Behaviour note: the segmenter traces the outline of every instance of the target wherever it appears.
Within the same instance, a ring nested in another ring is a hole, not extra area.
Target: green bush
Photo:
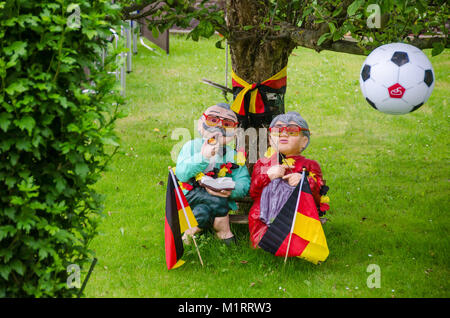
[[[79,290],[67,286],[68,273],[66,268],[71,264],[87,267],[93,254],[88,245],[96,233],[96,226],[102,215],[102,197],[92,189],[119,144],[113,130],[115,120],[123,115],[118,109],[123,101],[116,89],[115,77],[105,71],[115,69],[116,51],[108,55],[103,65],[100,56],[101,51],[109,44],[110,28],[120,25],[120,7],[109,0],[34,1],[32,0],[0,1],[0,228],[0,297],[73,297]]]

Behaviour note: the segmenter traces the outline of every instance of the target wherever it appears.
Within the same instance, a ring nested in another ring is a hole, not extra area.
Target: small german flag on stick
[[[194,215],[184,195],[179,186],[177,179],[170,166],[167,185],[166,196],[165,227],[165,247],[167,268],[170,269],[176,268],[184,264],[184,262],[181,258],[184,251],[183,242],[181,237],[182,233],[189,229],[198,225]],[[200,262],[203,267],[203,262],[194,236],[192,236]]]

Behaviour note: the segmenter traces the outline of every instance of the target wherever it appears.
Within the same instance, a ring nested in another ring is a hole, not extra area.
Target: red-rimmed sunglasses
[[[293,125],[290,125],[286,126],[276,126],[268,129],[270,130],[271,135],[276,136],[280,136],[284,130],[287,134],[289,136],[299,136],[300,132],[303,131],[309,131],[309,129],[300,127],[301,126]]]
[[[216,126],[220,123],[221,123],[222,127],[228,129],[235,128],[238,124],[238,122],[236,122],[230,119],[222,118],[212,115],[206,115],[204,112],[203,115],[205,117],[205,121],[208,126]]]

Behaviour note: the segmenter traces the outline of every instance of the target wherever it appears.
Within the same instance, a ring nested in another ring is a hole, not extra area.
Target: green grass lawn
[[[435,69],[436,85],[428,102],[414,113],[400,116],[386,115],[371,108],[364,99],[359,88],[359,72],[365,57],[329,52],[318,53],[304,48],[297,48],[289,60],[286,111],[298,110],[308,122],[312,132],[311,142],[304,155],[319,162],[330,189],[330,211],[324,229],[330,251],[329,259],[317,266],[297,258],[290,259],[283,267],[283,259],[250,247],[247,225],[232,225],[238,239],[238,246],[227,248],[210,233],[199,237],[200,249],[205,266],[201,266],[194,248],[186,247],[184,255],[185,265],[170,272],[166,269],[164,247],[164,221],[167,166],[176,164],[171,160],[171,151],[185,141],[171,133],[177,128],[187,128],[193,136],[195,121],[206,107],[225,100],[220,91],[200,82],[201,77],[224,84],[225,64],[225,51],[214,48],[215,39],[194,42],[170,35],[171,53],[156,55],[139,45],[139,54],[133,57],[133,72],[127,76],[127,92],[129,116],[117,122],[117,131],[122,140],[123,153],[115,156],[110,169],[96,186],[97,191],[106,195],[104,219],[100,227],[100,233],[92,243],[98,262],[86,288],[86,297],[389,297],[449,297],[449,180],[449,132],[450,50],[434,58],[426,51]],[[381,272],[381,288],[368,288],[366,282],[371,273],[366,270],[370,264],[377,264]]]

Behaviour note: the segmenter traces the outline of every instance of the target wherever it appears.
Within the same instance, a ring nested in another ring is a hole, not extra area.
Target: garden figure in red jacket
[[[301,155],[310,142],[310,131],[306,122],[297,111],[276,116],[272,121],[269,130],[269,138],[270,146],[264,157],[258,160],[254,166],[251,180],[250,195],[254,201],[249,213],[249,225],[250,237],[253,247],[257,247],[259,242],[270,224],[279,212],[284,204],[300,181],[302,168],[306,168],[309,183],[320,217],[329,209],[327,193],[328,188],[322,178],[321,168],[318,163]]]

